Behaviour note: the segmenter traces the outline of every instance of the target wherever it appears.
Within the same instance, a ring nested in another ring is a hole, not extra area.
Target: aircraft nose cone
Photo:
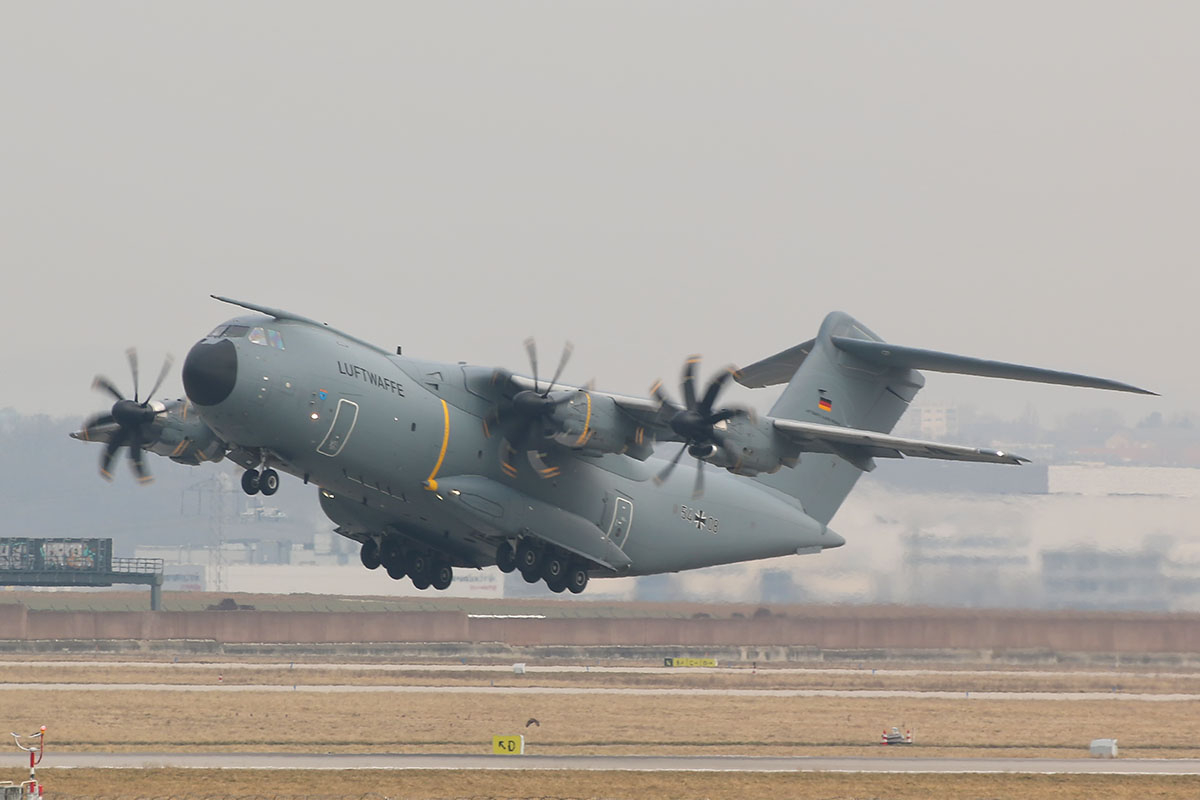
[[[199,342],[189,351],[182,370],[182,378],[186,394],[193,403],[202,406],[214,406],[226,399],[232,393],[237,377],[237,354],[235,345],[227,338],[213,343]]]

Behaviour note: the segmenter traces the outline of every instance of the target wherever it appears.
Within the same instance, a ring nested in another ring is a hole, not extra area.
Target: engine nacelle
[[[551,418],[559,430],[551,437],[558,443],[569,448],[595,453],[621,453],[643,462],[653,453],[654,438],[648,431],[620,409],[612,398],[603,395],[597,396],[582,390],[574,393],[573,397],[555,408]]]
[[[167,457],[176,462],[191,465],[209,461],[216,462],[225,458],[226,446],[195,412],[188,400],[177,404],[172,403],[167,411],[158,415],[151,424],[152,439],[143,446],[153,453]]]
[[[707,456],[697,453],[692,454],[738,475],[753,476],[762,473],[772,474],[784,466],[793,467],[799,462],[800,449],[777,432],[770,418],[752,419],[743,415],[715,424],[714,430],[721,440],[721,445],[713,447],[711,453]]]

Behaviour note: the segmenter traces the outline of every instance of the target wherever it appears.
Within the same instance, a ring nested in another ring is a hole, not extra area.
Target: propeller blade
[[[573,345],[570,341],[566,342],[557,368],[546,390],[542,395],[544,397],[548,396],[552,388],[558,380],[562,373],[573,351]]]
[[[535,387],[533,392],[538,393],[538,380],[537,357],[536,344],[533,337],[529,337],[524,342],[531,365]]]
[[[114,435],[107,444],[104,452],[101,457],[100,470],[102,476],[107,480],[112,480],[112,475],[110,471],[111,464],[116,452],[126,441],[130,437],[127,429],[121,428]]]
[[[712,408],[716,398],[725,384],[733,375],[735,369],[731,367],[713,379],[709,385],[701,401],[699,410],[702,414],[707,415],[712,413]]]
[[[146,468],[143,457],[143,449],[139,438],[135,438],[129,445],[129,453],[133,469],[140,483],[147,483],[153,480]]]
[[[704,493],[704,461],[700,459],[696,459],[697,468],[697,472],[692,495],[693,499],[699,499]]]
[[[700,355],[693,355],[686,360],[682,377],[681,385],[684,397],[684,404],[686,409],[696,409],[695,376],[696,368],[701,359]]]
[[[688,445],[685,443],[664,469],[657,475],[653,479],[656,485],[660,485],[665,482],[668,477],[680,460],[686,450]]]
[[[139,393],[138,389],[139,383],[138,358],[136,348],[131,347],[127,349],[126,353],[130,366],[134,384],[134,401],[138,403]]]
[[[93,416],[86,421],[82,428],[85,439],[89,440],[96,430],[102,426],[116,422],[111,414],[107,413],[101,413]]]
[[[173,363],[173,357],[169,354],[165,357],[163,365],[153,387],[147,395],[146,400],[147,403],[158,390],[166,376]]]
[[[502,441],[500,451],[500,462],[502,471],[510,477],[516,478],[518,472],[517,467],[510,461],[510,456],[518,454],[517,452],[511,445],[507,439]]]
[[[124,395],[113,385],[113,383],[103,376],[98,375],[94,378],[93,385],[94,389],[106,391],[118,401],[125,399]]]
[[[648,392],[658,401],[660,408],[665,407],[678,413],[681,409],[672,402],[663,389],[661,378],[655,382]]]

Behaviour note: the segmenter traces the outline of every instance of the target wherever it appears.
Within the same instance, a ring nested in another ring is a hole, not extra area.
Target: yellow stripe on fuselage
[[[424,484],[426,489],[432,491],[436,491],[437,487],[436,476],[442,465],[448,448],[449,430],[449,414],[447,401],[441,400],[443,409],[444,419],[443,439],[437,460],[428,478]]]

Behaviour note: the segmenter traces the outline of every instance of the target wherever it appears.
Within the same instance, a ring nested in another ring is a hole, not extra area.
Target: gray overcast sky
[[[684,354],[702,352],[708,366],[751,361],[811,337],[827,310],[846,309],[891,341],[1106,375],[1162,391],[1162,400],[931,375],[926,397],[1012,410],[1117,407],[1132,421],[1147,413],[1195,408],[1200,184],[1200,4],[1171,2],[1005,2],[652,3],[261,3],[6,3],[0,6],[0,261],[4,273],[1,407],[80,415],[107,405],[88,385],[96,371],[129,385],[122,350],[136,343],[148,374],[167,350],[178,356],[233,310],[207,298],[211,292],[282,306],[420,356],[522,367],[522,338],[536,334],[547,362],[565,337],[578,346],[567,377],[640,394],[656,376],[675,377]],[[177,367],[164,392],[182,394]]]

